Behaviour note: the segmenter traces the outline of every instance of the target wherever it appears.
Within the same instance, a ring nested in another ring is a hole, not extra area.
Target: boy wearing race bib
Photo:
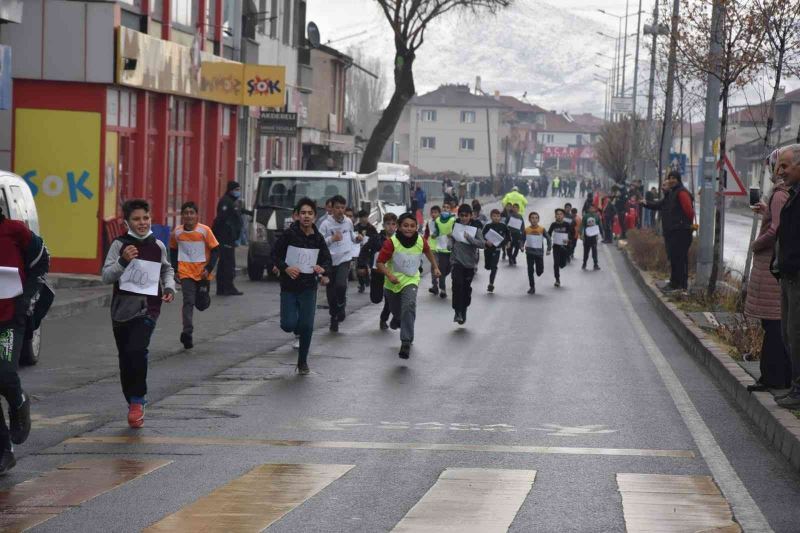
[[[385,303],[380,315],[379,326],[380,330],[387,330],[389,326],[388,322],[391,311],[389,307],[388,300],[384,299],[384,288],[385,276],[377,270],[377,261],[378,255],[386,240],[392,238],[396,233],[398,216],[393,213],[386,213],[383,218],[383,230],[370,239],[362,248],[358,261],[359,276],[369,277],[370,287],[370,299],[373,304]],[[399,328],[399,317],[394,317],[391,325],[393,330]]]
[[[490,214],[491,218],[491,222],[482,228],[486,246],[484,254],[485,264],[485,269],[490,271],[490,275],[489,284],[487,288],[487,292],[493,292],[501,251],[504,250],[508,240],[508,229],[506,225],[501,222],[501,212],[497,209],[493,209]],[[501,242],[495,245],[486,237],[490,230],[504,238]]]
[[[429,292],[435,295],[439,295],[443,299],[447,299],[446,280],[451,271],[451,252],[449,248],[449,242],[456,219],[452,212],[452,205],[449,200],[445,200],[441,214],[435,220],[434,228],[431,237],[434,241],[433,248],[435,252],[437,263],[441,271],[441,275],[438,279],[438,287],[435,282]]]
[[[299,341],[297,370],[300,375],[308,375],[310,371],[307,361],[314,325],[318,282],[327,286],[332,266],[330,253],[324,238],[313,223],[316,216],[316,203],[308,198],[301,198],[294,209],[294,222],[277,240],[272,251],[272,260],[280,272],[280,326],[283,331],[295,334]]]
[[[182,308],[182,320],[183,328],[179,339],[185,349],[191,349],[193,345],[193,315],[197,294],[201,284],[212,279],[212,273],[216,265],[219,255],[219,244],[210,227],[199,223],[198,208],[195,202],[190,201],[184,203],[181,208],[181,226],[177,226],[170,239],[170,259],[173,267],[176,271],[182,290],[183,303]]]
[[[569,236],[571,229],[571,225],[564,221],[564,210],[558,207],[555,211],[555,216],[556,220],[550,226],[548,233],[552,241],[552,246],[554,262],[554,267],[555,287],[560,287],[560,270],[567,265]]]
[[[144,199],[127,200],[122,207],[124,218],[129,230],[127,234],[117,238],[111,244],[102,271],[102,282],[114,285],[111,307],[112,328],[118,350],[121,384],[125,398],[129,405],[128,423],[131,428],[141,428],[144,423],[144,407],[146,403],[148,355],[150,339],[159,316],[162,302],[171,303],[174,298],[175,288],[174,271],[169,261],[167,250],[161,241],[156,239],[151,230],[150,206]]]
[[[601,236],[601,220],[596,208],[593,204],[584,215],[581,226],[581,232],[583,236],[583,260],[582,269],[586,269],[590,250],[594,264],[594,270],[601,270],[598,261],[598,254],[597,249],[598,237]]]
[[[467,310],[471,302],[472,284],[478,263],[478,250],[485,247],[483,234],[479,222],[472,220],[472,207],[468,204],[462,204],[458,209],[459,225],[466,228],[451,235],[452,254],[451,258],[452,266],[452,281],[453,293],[452,306],[455,312],[454,321],[461,325],[465,323],[467,315]]]
[[[435,253],[435,243],[431,242],[430,240],[435,231],[436,225],[436,221],[442,212],[441,207],[437,205],[433,205],[430,209],[430,218],[425,225],[423,232],[424,237],[434,251]],[[428,290],[433,294],[438,294],[438,289],[437,280],[431,274],[431,288]]]
[[[418,286],[421,279],[420,268],[423,254],[431,264],[432,275],[436,278],[441,275],[436,259],[427,241],[419,235],[416,219],[411,213],[405,213],[399,217],[399,230],[394,236],[386,239],[377,259],[377,270],[385,276],[385,296],[395,320],[399,317],[401,345],[399,357],[403,359],[409,359],[411,345],[414,340],[414,329],[416,314],[416,301]]]
[[[511,210],[508,215],[508,219],[507,223],[509,231],[508,260],[510,265],[516,266],[517,262],[517,258],[523,238],[524,220],[520,212],[520,204],[513,204]]]
[[[530,225],[526,228],[525,233],[526,240],[525,245],[529,286],[528,294],[535,294],[535,277],[539,277],[543,274],[545,249],[544,246],[545,240],[547,245],[547,256],[551,253],[552,245],[550,236],[544,228],[545,227],[539,226],[539,213],[533,212],[529,214]]]

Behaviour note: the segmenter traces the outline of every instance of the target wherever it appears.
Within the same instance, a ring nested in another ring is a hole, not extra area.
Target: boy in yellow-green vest
[[[451,252],[448,247],[449,243],[449,238],[452,233],[457,218],[452,212],[453,204],[450,200],[445,200],[441,214],[435,219],[433,231],[429,238],[433,239],[431,246],[436,256],[436,260],[441,272],[438,281],[438,288],[435,283],[429,290],[431,294],[438,295],[443,299],[447,299],[446,280],[451,271],[451,263],[450,265]]]
[[[418,287],[421,279],[420,268],[424,254],[430,262],[432,275],[436,278],[441,276],[436,258],[429,245],[419,234],[416,218],[410,213],[405,213],[399,217],[399,228],[397,233],[385,241],[377,260],[377,270],[385,276],[385,297],[393,316],[400,319],[400,331],[401,345],[399,357],[403,359],[409,359],[411,345],[414,339],[414,327],[416,315],[416,300]]]

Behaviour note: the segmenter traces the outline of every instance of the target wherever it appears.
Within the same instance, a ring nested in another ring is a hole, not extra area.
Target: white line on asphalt
[[[630,320],[650,358],[656,368],[685,424],[689,430],[700,452],[725,496],[732,505],[736,519],[746,532],[761,533],[773,533],[771,527],[716,441],[712,433],[702,418],[664,355],[635,311],[628,295],[622,283],[610,253],[603,247],[606,263],[612,265],[610,271],[614,279],[619,294]]]

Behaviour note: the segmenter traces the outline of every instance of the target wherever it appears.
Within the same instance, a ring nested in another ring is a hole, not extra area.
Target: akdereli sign
[[[259,124],[259,130],[262,135],[279,136],[294,137],[297,133],[298,128],[297,121],[298,117],[296,113],[273,112],[269,111],[262,111],[260,115]]]
[[[226,104],[271,107],[282,107],[285,103],[285,67],[244,64],[227,60],[206,52],[200,52],[201,65],[199,76],[195,75],[197,69],[192,69],[191,48],[173,42],[161,40],[125,27],[119,27],[118,32],[116,75],[118,84],[159,92],[202,99]]]

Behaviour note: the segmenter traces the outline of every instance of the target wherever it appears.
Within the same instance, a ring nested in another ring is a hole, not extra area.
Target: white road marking
[[[771,527],[716,441],[712,433],[702,418],[664,355],[637,314],[623,285],[609,251],[603,246],[603,253],[611,267],[610,272],[614,279],[619,295],[631,323],[638,335],[643,346],[657,370],[686,426],[689,430],[700,452],[725,496],[732,506],[737,520],[745,531],[756,533],[772,533]]]

